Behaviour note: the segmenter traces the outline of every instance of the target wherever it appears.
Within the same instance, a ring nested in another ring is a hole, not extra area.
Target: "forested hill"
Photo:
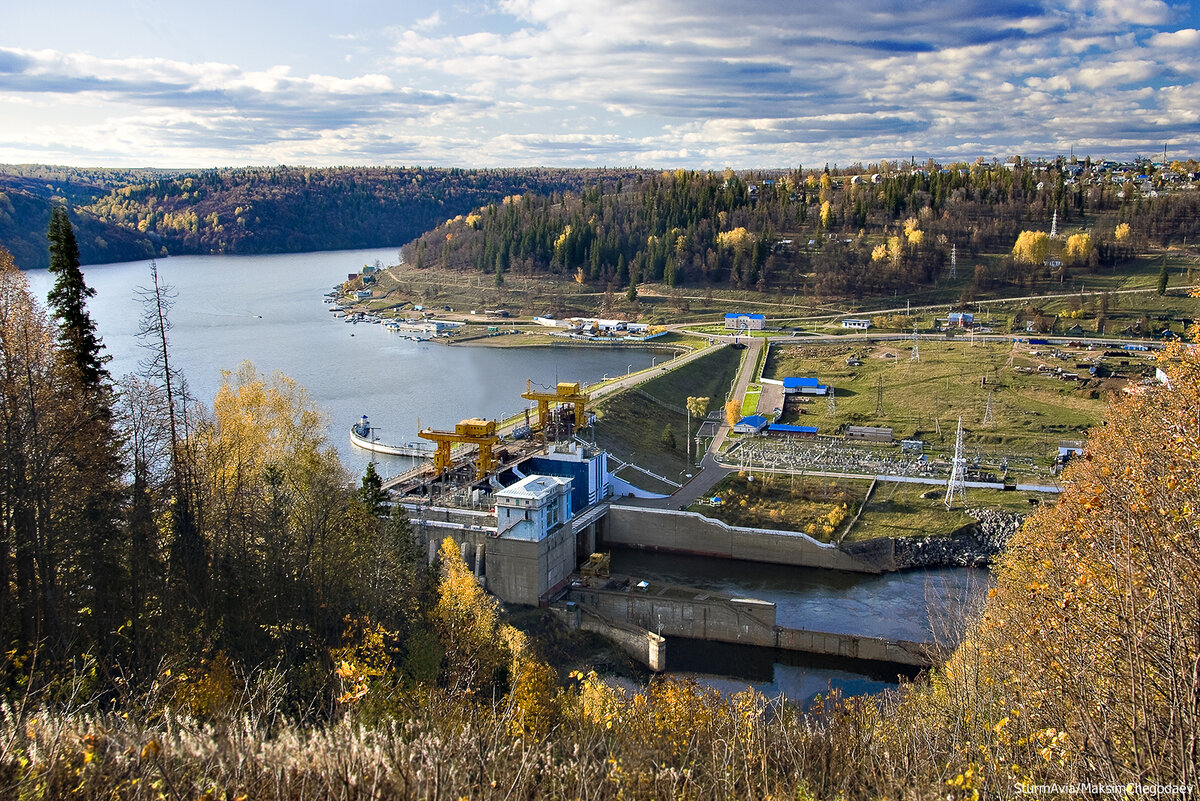
[[[1022,229],[1049,231],[1056,214],[1059,232],[1090,231],[1067,258],[1066,270],[1092,270],[1132,254],[1131,243],[1116,242],[1115,227],[1124,220],[1155,245],[1196,239],[1200,202],[1188,172],[1145,167],[1152,175],[1137,183],[1107,168],[1061,163],[904,166],[879,173],[877,165],[853,172],[712,173],[679,171],[653,174],[641,183],[608,179],[578,193],[531,196],[486,206],[437,228],[404,247],[407,263],[486,272],[550,273],[611,288],[645,281],[767,290],[814,291],[827,294],[869,294],[905,290],[931,283],[946,273],[953,247],[969,278],[977,255],[1009,253]],[[1030,286],[1050,276],[1043,260],[993,259],[975,275],[978,289],[1007,284]]]
[[[265,167],[200,171],[88,169],[34,165],[0,165],[0,244],[12,251],[18,265],[25,269],[47,266],[46,233],[52,205],[66,203],[77,232],[83,263],[99,263],[180,254],[293,252],[387,246],[406,242],[447,219],[514,194],[577,191],[596,181],[635,178],[637,171],[539,169],[477,170],[418,168],[331,168]]]

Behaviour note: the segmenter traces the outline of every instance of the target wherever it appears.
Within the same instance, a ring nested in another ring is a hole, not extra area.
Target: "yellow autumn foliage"
[[[1048,258],[1050,241],[1048,233],[1040,231],[1021,231],[1011,253],[1015,260],[1022,263],[1037,265],[1041,264]]]
[[[753,243],[754,236],[744,227],[738,227],[728,231],[724,231],[717,234],[717,243],[719,247],[732,249],[738,251],[743,251]]]

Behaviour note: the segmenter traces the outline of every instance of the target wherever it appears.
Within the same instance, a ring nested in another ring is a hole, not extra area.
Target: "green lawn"
[[[945,486],[880,481],[855,526],[843,541],[852,542],[882,537],[932,536],[947,535],[974,521],[960,507],[948,511],[944,504]],[[1036,507],[1028,502],[1030,498],[1043,502],[1053,502],[1055,495],[1043,493],[1006,492],[998,490],[968,489],[966,495],[968,506],[1022,513],[1027,513]]]
[[[897,438],[920,438],[936,447],[952,449],[959,416],[967,430],[967,445],[1002,450],[1012,455],[1045,460],[1053,456],[1058,440],[1078,438],[1101,420],[1108,394],[1120,388],[1122,380],[1065,381],[1050,374],[1018,372],[1017,366],[1035,370],[1041,364],[1087,375],[1077,364],[1099,354],[1075,349],[1067,360],[1053,360],[1044,346],[1042,355],[1032,356],[1028,344],[1014,351],[1010,343],[971,343],[961,339],[920,341],[920,362],[911,361],[911,344],[901,341],[772,347],[763,375],[769,378],[814,374],[836,389],[836,415],[823,418],[822,429],[832,431],[842,424],[892,426]],[[1153,369],[1146,356],[1130,355],[1108,361],[1139,378],[1143,369]],[[862,361],[861,365],[846,364],[852,358]],[[1006,366],[1012,354],[1013,367]],[[876,411],[882,399],[882,414]]]
[[[596,442],[623,461],[631,462],[674,481],[679,481],[680,473],[688,471],[686,398],[690,397],[710,397],[709,410],[721,410],[744,351],[726,347],[716,347],[710,352],[679,368],[663,374],[637,387],[601,402],[597,408]],[[663,491],[660,485],[636,471],[626,471],[620,476],[638,486],[655,491]],[[675,440],[674,448],[664,442],[664,432],[669,425]],[[691,423],[694,434],[701,421],[693,418]]]

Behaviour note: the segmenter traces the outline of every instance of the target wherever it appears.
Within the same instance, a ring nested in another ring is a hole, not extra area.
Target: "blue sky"
[[[217,0],[187,6],[155,0],[35,3],[0,0],[0,161],[103,166],[203,167],[253,164],[507,166],[791,167],[915,157],[920,161],[1068,154],[1200,156],[1200,2],[1159,0],[845,0],[835,3],[800,0],[636,0],[466,0],[456,3],[359,1],[278,3]]]

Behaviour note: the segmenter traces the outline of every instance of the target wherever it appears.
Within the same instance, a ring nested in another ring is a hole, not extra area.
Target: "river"
[[[560,381],[590,382],[649,366],[660,353],[644,349],[546,347],[509,349],[461,347],[405,339],[379,325],[346,323],[330,314],[321,297],[336,283],[374,261],[395,262],[396,249],[249,256],[181,256],[158,260],[159,280],[172,286],[177,294],[170,333],[172,362],[182,370],[196,399],[210,404],[221,383],[221,373],[249,360],[265,375],[278,371],[296,380],[327,417],[327,435],[350,470],[362,473],[371,456],[348,443],[349,426],[367,413],[383,442],[415,441],[418,427],[450,428],[466,417],[498,417],[522,410],[527,379],[549,386]],[[113,377],[137,371],[146,354],[136,335],[142,311],[136,290],[151,283],[149,261],[86,266],[85,281],[97,292],[88,305],[112,360],[108,366]],[[42,270],[27,272],[35,295],[44,299],[54,277]],[[402,457],[375,456],[381,475],[397,472],[412,464]]]
[[[791,628],[919,641],[956,642],[963,611],[991,584],[987,570],[960,568],[917,570],[873,575],[623,549],[612,552],[612,571],[657,583],[680,584],[735,597],[747,597],[776,603],[778,625]],[[848,668],[837,659],[775,653],[743,646],[693,643],[676,639],[667,642],[667,664],[674,675],[697,678],[701,683],[723,690],[736,689],[748,682],[769,697],[781,694],[802,705],[831,686],[848,695],[877,692],[896,683],[896,676],[883,669],[866,676],[860,664]]]
[[[351,325],[334,318],[321,298],[334,284],[369,263],[395,260],[395,249],[258,256],[182,256],[159,261],[159,277],[177,292],[170,335],[173,361],[184,373],[196,398],[210,404],[221,382],[221,373],[249,359],[263,373],[283,372],[306,388],[313,403],[327,414],[327,435],[351,471],[364,471],[370,456],[347,442],[349,426],[364,412],[380,430],[381,441],[412,441],[419,426],[448,427],[468,416],[498,417],[522,409],[526,378],[545,385],[567,380],[586,382],[647,367],[658,354],[648,350],[553,347],[510,349],[455,347],[404,339],[376,324]],[[964,570],[909,572],[879,577],[624,551],[613,558],[619,572],[777,602],[780,626],[925,640],[930,620],[956,608],[972,585],[983,586],[987,574]],[[764,692],[802,702],[831,685],[848,694],[876,692],[894,682],[894,677],[862,675],[831,663],[806,661],[731,646],[679,643],[668,646],[671,664],[712,686],[737,690],[748,681]],[[112,360],[108,366],[114,377],[137,371],[145,354],[136,336],[142,311],[136,289],[151,282],[148,261],[88,266],[84,277],[97,294],[88,304]],[[46,271],[28,272],[34,293],[44,299],[53,279]],[[408,467],[409,459],[376,456],[383,475]]]

